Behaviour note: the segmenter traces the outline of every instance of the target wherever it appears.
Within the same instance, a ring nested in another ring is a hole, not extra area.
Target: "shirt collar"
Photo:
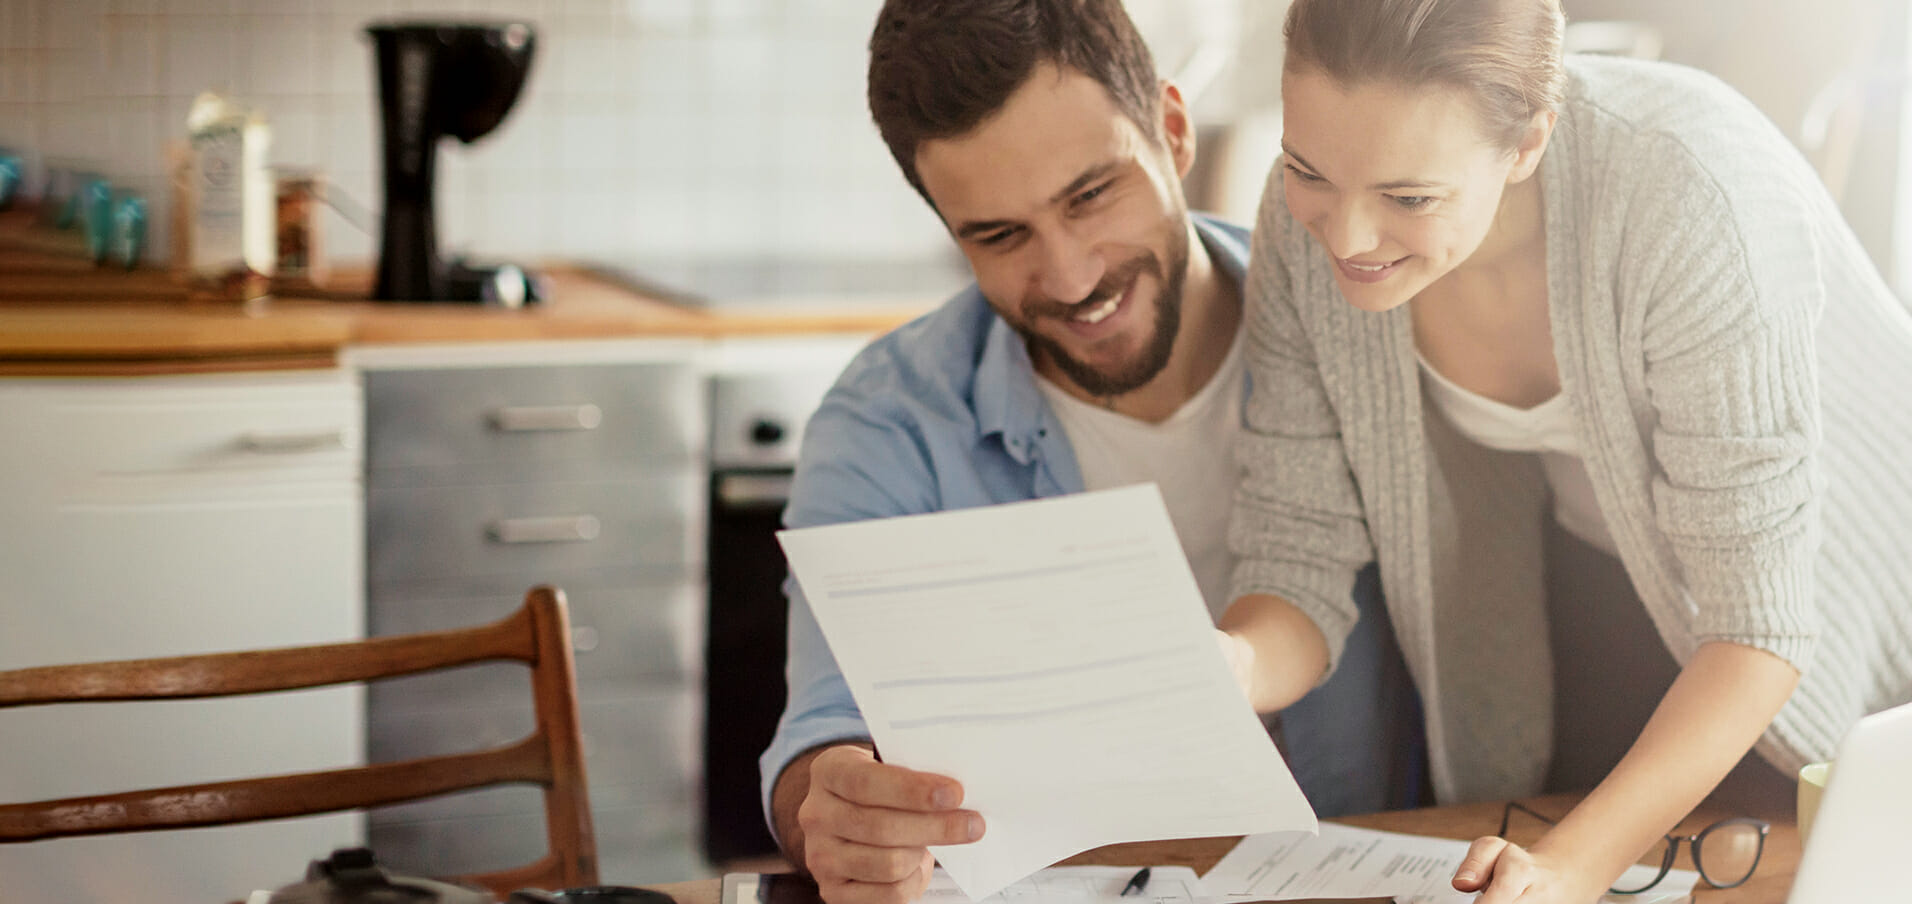
[[[1033,367],[1024,339],[999,316],[992,316],[975,377],[973,403],[981,436],[1000,434],[1010,457],[1025,465],[1032,459],[1036,443],[1051,432],[1051,416],[1036,385]],[[1191,214],[1196,231],[1218,272],[1240,284],[1244,282],[1248,257],[1248,232],[1203,214]],[[981,294],[974,285],[969,291]]]

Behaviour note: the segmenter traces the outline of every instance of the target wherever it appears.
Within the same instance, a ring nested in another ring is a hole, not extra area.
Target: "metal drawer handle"
[[[601,523],[594,515],[515,518],[495,521],[487,529],[488,536],[495,542],[509,544],[565,542],[583,542],[595,540],[601,532]]]
[[[239,447],[247,452],[267,454],[283,454],[341,450],[346,448],[346,431],[340,427],[327,430],[279,432],[267,431],[250,432],[242,435],[238,442]]]
[[[580,405],[529,406],[502,407],[493,410],[488,417],[493,428],[502,432],[552,432],[596,429],[602,423],[602,411],[596,404],[587,403]]]

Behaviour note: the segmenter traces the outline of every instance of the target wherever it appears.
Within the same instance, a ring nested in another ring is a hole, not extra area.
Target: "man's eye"
[[[1399,196],[1392,195],[1388,196],[1402,209],[1412,211],[1422,209],[1432,204],[1436,199],[1431,196]]]
[[[1083,204],[1094,200],[1102,195],[1109,188],[1109,183],[1104,183],[1086,190],[1076,196],[1075,201],[1078,204]]]
[[[976,236],[973,240],[978,244],[987,246],[1001,244],[1014,234],[1015,230],[1011,228],[1004,228]]]

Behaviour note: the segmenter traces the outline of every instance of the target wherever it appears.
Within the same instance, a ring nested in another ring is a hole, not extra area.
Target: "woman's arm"
[[[1254,594],[1233,601],[1218,621],[1224,652],[1235,676],[1257,713],[1267,713],[1284,709],[1316,686],[1327,672],[1329,656],[1326,638],[1314,621],[1287,600],[1272,595]]]
[[[1703,643],[1666,693],[1644,730],[1621,762],[1570,814],[1526,851],[1499,838],[1478,839],[1455,875],[1454,887],[1463,891],[1486,890],[1476,904],[1503,904],[1511,901],[1580,904],[1600,896],[1612,882],[1703,799],[1750,748],[1790,696],[1800,675],[1790,664],[1766,651],[1733,643]]]

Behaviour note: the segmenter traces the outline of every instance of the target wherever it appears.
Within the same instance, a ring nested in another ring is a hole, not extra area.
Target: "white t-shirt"
[[[1177,534],[1211,614],[1218,617],[1227,604],[1235,559],[1227,547],[1227,528],[1239,474],[1232,450],[1241,428],[1245,378],[1241,334],[1239,330],[1222,364],[1205,386],[1169,418],[1153,425],[1080,400],[1039,375],[1036,381],[1074,448],[1086,490],[1096,490],[1153,482],[1159,487]]]
[[[1562,392],[1531,408],[1521,409],[1467,390],[1440,374],[1425,358],[1420,358],[1421,372],[1428,378],[1423,382],[1433,402],[1463,436],[1483,446],[1501,451],[1538,452],[1553,495],[1554,516],[1559,525],[1580,539],[1616,557],[1619,553],[1600,509],[1574,431],[1570,399]]]

